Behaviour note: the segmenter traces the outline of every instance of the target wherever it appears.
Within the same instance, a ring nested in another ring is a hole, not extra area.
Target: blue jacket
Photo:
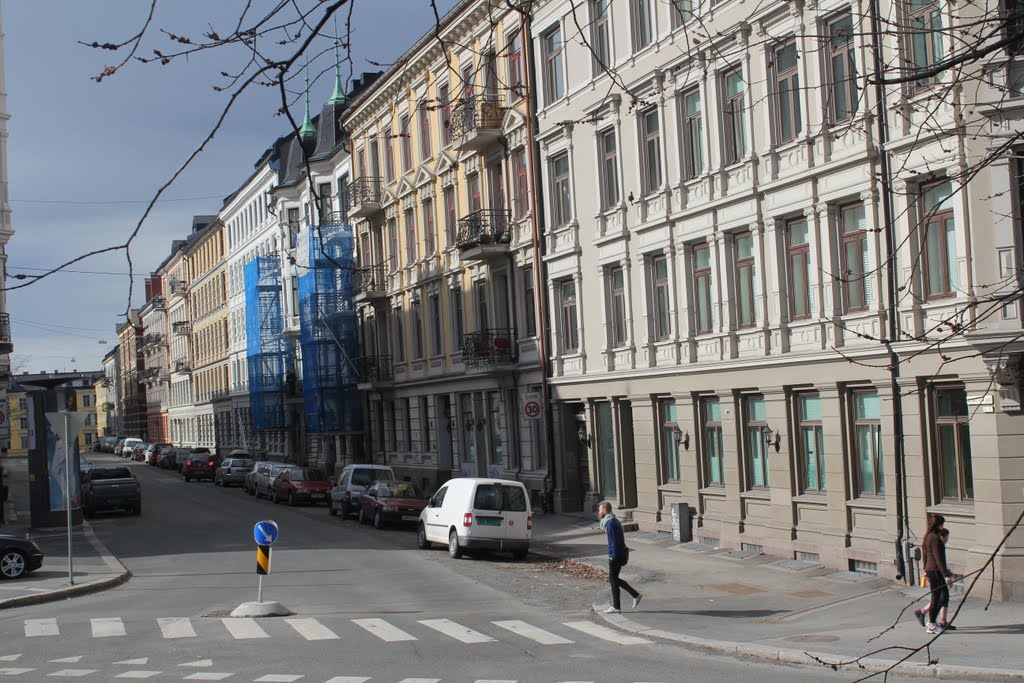
[[[607,537],[608,551],[609,559],[613,559],[621,561],[625,558],[626,550],[623,528],[618,518],[613,518],[605,527]]]

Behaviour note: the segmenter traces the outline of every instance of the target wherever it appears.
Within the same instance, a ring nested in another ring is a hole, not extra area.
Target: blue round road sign
[[[274,521],[268,520],[264,520],[256,523],[253,531],[254,539],[258,545],[272,545],[278,539],[279,533],[278,525]]]

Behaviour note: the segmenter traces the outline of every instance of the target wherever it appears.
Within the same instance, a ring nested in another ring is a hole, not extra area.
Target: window
[[[614,129],[609,129],[598,133],[600,164],[601,200],[602,208],[606,210],[611,208],[619,203],[619,195],[616,134]]]
[[[508,78],[508,85],[511,102],[524,96],[523,66],[522,59],[522,34],[519,28],[506,35],[506,43]]]
[[[826,490],[826,483],[822,421],[822,404],[820,396],[816,394],[801,394],[796,397],[798,428],[798,445],[802,481],[801,492],[822,492]]]
[[[446,246],[451,246],[455,244],[456,238],[457,216],[457,208],[454,187],[449,185],[443,188],[443,199],[445,215],[445,228]]]
[[[650,0],[631,0],[631,17],[633,36],[633,43],[634,53],[649,45],[652,41],[653,31],[653,25],[652,8]]]
[[[472,463],[476,461],[476,452],[477,450],[473,398],[471,394],[462,394],[460,397],[460,405],[462,417],[462,424],[467,425],[465,429],[461,430],[463,435],[463,452],[462,457],[464,463]],[[441,501],[437,501],[437,507],[441,507]]]
[[[569,172],[569,161],[567,153],[562,153],[552,158],[550,162],[550,169],[552,188],[552,226],[557,227],[567,225],[572,218],[571,195]]]
[[[711,296],[712,287],[711,278],[712,272],[709,246],[695,246],[693,253],[694,283],[694,324],[698,334],[712,332],[712,319]]]
[[[401,307],[395,307],[393,311],[394,325],[394,353],[396,362],[405,362],[405,342],[404,319],[404,313]]]
[[[670,0],[671,10],[671,27],[675,29],[680,27],[694,16],[695,3],[694,0]]]
[[[537,327],[536,324],[536,309],[535,292],[534,271],[532,265],[523,268],[522,274],[524,297],[524,323],[527,336],[535,336]]]
[[[410,118],[408,114],[401,115],[400,122],[401,152],[402,169],[404,173],[408,173],[412,167],[412,148],[410,124]]]
[[[941,7],[938,0],[907,0],[906,9],[909,27],[908,36],[909,67],[914,72],[925,72],[942,61],[945,55],[943,40]],[[914,87],[921,88],[941,82],[941,73],[923,77],[915,82]]]
[[[614,267],[607,270],[606,277],[606,283],[608,295],[608,313],[611,347],[619,347],[625,345],[627,338],[626,311],[626,302],[624,272],[623,267]]]
[[[922,269],[924,274],[925,300],[954,296],[958,286],[958,274],[956,236],[952,197],[953,193],[951,182],[944,182],[923,188],[920,194],[919,205],[921,216],[919,223],[921,227],[919,240],[923,247]]]
[[[674,399],[665,399],[660,402],[661,424],[661,440],[662,470],[666,481],[676,482],[680,480],[679,447],[675,437],[675,432],[678,428],[678,407]]]
[[[939,387],[934,392],[935,428],[935,442],[937,457],[939,492],[939,500],[944,501],[960,502],[973,499],[973,476],[969,425],[970,417],[966,393],[963,387]]]
[[[422,102],[418,108],[421,155],[422,159],[426,160],[430,158],[432,154],[430,128],[430,110],[427,102]]]
[[[440,307],[439,295],[433,292],[428,299],[428,314],[430,319],[431,339],[431,354],[435,356],[441,355],[443,350],[442,327],[442,319]]]
[[[422,312],[422,303],[418,300],[414,300],[411,305],[412,311],[413,337],[413,359],[422,359],[424,354],[424,342]]]
[[[433,199],[429,198],[423,200],[422,205],[423,225],[424,227],[423,232],[425,255],[429,257],[435,254],[436,248],[436,233],[434,219]]]
[[[725,160],[727,164],[737,163],[747,155],[747,142],[745,126],[745,99],[746,85],[739,67],[723,74],[724,90],[723,97],[725,149]]]
[[[681,112],[683,117],[682,128],[682,135],[685,179],[691,179],[696,177],[704,171],[704,152],[703,148],[704,130],[700,92],[696,87],[682,94],[682,103]]]
[[[766,433],[767,426],[766,413],[766,405],[763,397],[757,396],[748,396],[743,399],[745,426],[745,447],[746,465],[749,477],[749,488],[764,488],[770,486]]]
[[[419,398],[419,407],[418,407],[420,427],[420,444],[421,452],[430,452],[432,449],[431,436],[431,422],[428,417],[429,413],[429,398],[425,396]],[[414,490],[403,494],[402,497],[408,496],[413,498]],[[402,494],[401,489],[396,489],[392,493]]]
[[[331,183],[322,183],[317,186],[319,221],[317,222],[324,223],[330,221],[332,212]]]
[[[452,137],[450,91],[450,85],[446,83],[438,86],[438,106],[441,112],[440,123],[440,137],[444,148],[450,147],[452,141]]]
[[[861,204],[844,206],[839,209],[840,232],[842,247],[841,264],[846,306],[847,311],[865,310],[870,300],[869,259],[865,207]]]
[[[482,202],[480,178],[479,173],[474,173],[467,177],[467,200],[470,213],[480,211],[482,207]]]
[[[857,461],[855,469],[857,476],[860,496],[877,496],[884,495],[884,474],[882,466],[880,398],[876,391],[858,391],[853,393],[853,426],[854,450]]]
[[[513,154],[514,192],[515,214],[518,219],[524,217],[529,214],[530,209],[528,168],[525,148],[521,148]]]
[[[344,222],[348,210],[349,196],[348,185],[349,187],[349,178],[348,174],[343,174],[337,181],[338,210],[341,214],[342,221]]]
[[[385,182],[392,182],[394,179],[394,137],[392,129],[390,127],[384,130],[385,162]]]
[[[653,321],[653,332],[655,340],[665,340],[669,338],[672,332],[670,312],[669,275],[668,256],[658,256],[650,260],[651,296]]]
[[[736,321],[738,327],[752,327],[756,322],[755,302],[754,253],[754,241],[751,232],[744,232],[735,235],[735,266],[736,288]]]
[[[496,100],[498,93],[497,55],[493,50],[486,53],[484,57],[484,95],[486,99],[491,101]]]
[[[544,83],[545,104],[550,104],[565,96],[565,86],[563,64],[563,45],[560,27],[556,27],[546,32],[542,38],[542,48]]]
[[[593,51],[594,61],[593,67],[595,76],[601,74],[612,65],[609,21],[610,9],[610,0],[591,0],[591,14],[592,18],[591,31],[591,50]]]
[[[412,436],[411,403],[410,399],[406,398],[401,400],[402,408],[402,421],[404,425],[404,449],[400,448],[399,450],[406,450],[411,451],[413,447],[412,440]]]
[[[418,245],[416,233],[415,216],[415,211],[411,208],[404,210],[404,221],[407,234],[406,241],[406,254],[407,264],[414,264],[418,259]]]
[[[702,444],[702,451],[704,482],[704,486],[724,486],[724,465],[721,412],[721,406],[718,398],[706,398],[701,401],[701,413],[703,437]]]
[[[28,429],[28,419],[24,417],[20,418],[19,419],[19,428],[24,431]]]
[[[859,91],[856,61],[856,52],[853,40],[853,20],[851,15],[844,15],[828,23],[828,91],[825,98],[832,124],[850,120],[859,106]]]
[[[465,334],[464,329],[463,294],[461,287],[454,287],[450,291],[452,318],[453,334],[456,350],[461,352],[463,348]]]
[[[573,353],[579,350],[577,299],[575,283],[570,279],[559,284],[559,293],[561,313],[560,323],[561,349],[562,353]]]
[[[801,113],[799,99],[800,92],[798,66],[798,59],[795,41],[790,42],[774,51],[774,64],[776,95],[776,132],[778,137],[777,142],[782,143],[792,141],[801,130]]]
[[[789,310],[790,320],[809,318],[811,314],[811,308],[809,282],[809,238],[807,221],[803,219],[787,221],[785,232],[787,255],[787,268],[789,300]]]
[[[643,189],[645,196],[659,190],[662,184],[661,161],[660,126],[658,108],[652,108],[641,113],[642,163],[642,174]]]
[[[462,85],[462,99],[467,100],[472,99],[475,93],[474,82],[474,72],[472,62],[462,67],[461,75]]]

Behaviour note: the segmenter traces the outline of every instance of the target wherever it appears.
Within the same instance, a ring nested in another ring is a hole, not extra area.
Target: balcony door
[[[490,305],[486,280],[480,280],[475,283],[475,294],[477,309],[477,330],[482,331],[488,329],[490,322]]]
[[[489,166],[488,172],[489,192],[489,208],[493,211],[503,211],[506,207],[505,200],[503,169],[501,162]]]
[[[494,275],[495,307],[495,326],[508,330],[512,328],[508,277],[506,272],[502,272]]]

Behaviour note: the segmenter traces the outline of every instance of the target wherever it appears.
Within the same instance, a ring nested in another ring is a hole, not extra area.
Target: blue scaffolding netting
[[[308,247],[308,269],[300,273],[298,288],[300,312],[300,337],[306,431],[310,433],[354,433],[362,430],[362,413],[355,362],[359,354],[359,338],[356,312],[353,301],[352,280],[355,263],[353,230],[350,224],[332,224],[308,227],[300,238],[299,248]]]
[[[250,404],[254,429],[259,430],[283,429],[289,427],[286,400],[291,385],[295,382],[294,354],[288,341],[283,334],[283,315],[281,303],[281,264],[278,258],[256,257],[244,267],[245,291],[245,310]]]

